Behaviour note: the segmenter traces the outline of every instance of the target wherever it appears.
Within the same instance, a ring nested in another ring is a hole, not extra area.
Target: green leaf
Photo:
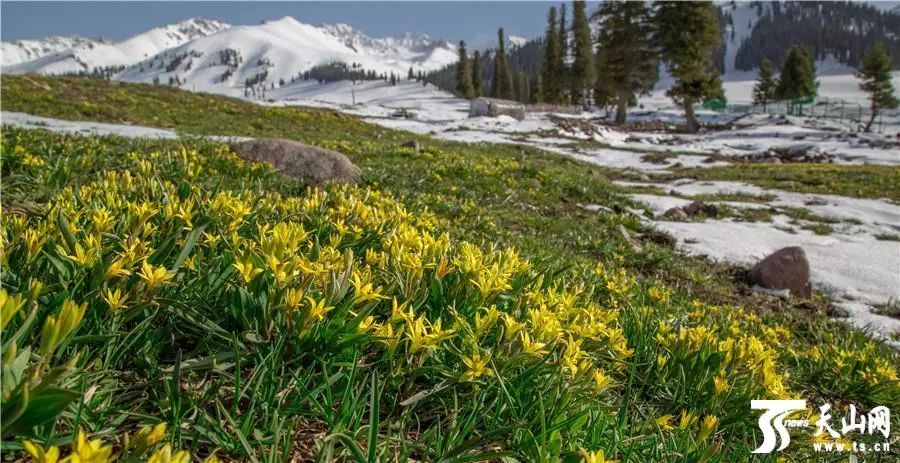
[[[184,246],[177,257],[170,271],[175,272],[190,254],[193,248],[196,244],[204,231],[207,225],[205,222],[192,230],[185,241]]]
[[[8,432],[18,435],[30,435],[32,428],[52,421],[61,413],[74,401],[81,396],[77,393],[69,390],[58,388],[47,388],[34,397],[30,399],[24,411],[14,423],[9,427]]]

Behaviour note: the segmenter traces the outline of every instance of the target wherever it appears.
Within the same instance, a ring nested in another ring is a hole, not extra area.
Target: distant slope
[[[900,14],[882,11],[863,2],[752,2],[748,4],[738,4],[732,11],[732,21],[736,35],[738,47],[734,54],[734,68],[740,70],[751,70],[756,68],[763,59],[767,58],[777,65],[782,62],[789,46],[800,45],[807,47],[818,61],[834,61],[852,68],[857,67],[864,53],[877,42],[882,42],[893,57],[895,69],[900,69]],[[748,35],[747,24],[751,25]]]
[[[217,34],[199,38],[163,52],[133,65],[116,77],[122,81],[167,83],[173,77],[183,86],[213,91],[229,88],[243,88],[245,84],[270,86],[289,81],[315,66],[334,62],[355,63],[367,70],[405,75],[410,68],[427,71],[439,68],[456,59],[455,50],[449,42],[433,40],[427,36],[409,34],[400,38],[371,38],[346,25],[318,27],[302,23],[291,17],[252,26],[236,26]]]
[[[148,31],[121,42],[113,43],[77,38],[49,38],[41,40],[3,43],[4,73],[20,74],[29,73],[86,75],[135,82],[173,83],[190,89],[235,94],[246,86],[270,88],[297,78],[314,67],[339,62],[356,65],[367,71],[406,76],[410,68],[425,72],[441,68],[456,60],[456,51],[451,43],[421,34],[407,34],[401,37],[373,38],[345,24],[317,26],[302,23],[293,18],[285,18],[250,26],[231,26],[217,21],[193,19]]]
[[[231,26],[220,21],[204,19],[189,19],[178,23],[154,28],[120,42],[111,42],[72,37],[53,37],[45,39],[3,43],[3,72],[14,73],[37,72],[47,74],[88,73],[97,68],[124,67],[194,39],[212,34],[226,29]]]
[[[2,67],[11,66],[22,63],[35,60],[51,54],[75,48],[82,47],[87,48],[96,45],[98,41],[78,36],[53,36],[35,40],[18,40],[11,42],[4,42],[0,43],[0,54],[2,54]]]

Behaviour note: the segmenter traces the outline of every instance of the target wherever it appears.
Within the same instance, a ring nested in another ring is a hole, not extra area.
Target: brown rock
[[[748,273],[748,278],[751,284],[755,284],[772,290],[789,289],[792,296],[811,297],[811,286],[809,280],[810,270],[809,263],[802,248],[798,247],[785,247],[775,252],[756,264]]]
[[[360,182],[360,171],[344,154],[290,140],[280,139],[267,139],[263,138],[231,144],[231,149],[242,158],[257,162],[268,162],[284,175],[304,180],[309,185],[313,187],[320,187],[327,183],[356,184]]]
[[[683,208],[684,212],[690,217],[692,217],[698,214],[702,214],[708,217],[715,218],[718,214],[718,208],[714,205],[706,203],[702,201],[694,201],[688,205]]]
[[[685,210],[679,207],[674,207],[667,210],[663,215],[663,217],[672,220],[687,220],[689,217]]]
[[[402,144],[401,147],[406,148],[408,148],[413,151],[413,152],[418,154],[420,150],[420,146],[419,142],[415,140],[411,140]]]

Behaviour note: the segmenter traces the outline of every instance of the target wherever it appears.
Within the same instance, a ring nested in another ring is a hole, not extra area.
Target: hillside
[[[32,307],[41,321],[58,308],[85,313],[75,333],[66,332],[37,368],[49,368],[79,358],[54,384],[67,399],[54,423],[26,437],[42,443],[79,426],[100,444],[119,445],[122,434],[162,424],[161,434],[141,451],[160,451],[161,439],[202,459],[212,452],[239,460],[291,457],[297,460],[548,461],[614,458],[623,462],[749,461],[757,444],[757,417],[746,409],[751,399],[797,397],[818,402],[897,407],[897,351],[823,315],[824,300],[788,301],[752,294],[733,268],[680,253],[628,211],[636,205],[613,180],[622,174],[518,145],[450,142],[374,126],[332,111],[258,106],[244,101],[164,87],[68,78],[4,77],[2,109],[54,117],[174,128],[188,137],[172,141],[50,134],[44,131],[3,128],[4,210],[24,212],[3,224],[9,250],[3,263],[4,291],[30,305],[3,331],[21,337],[20,348],[42,349],[37,329],[18,331]],[[315,193],[263,166],[240,162],[225,146],[197,137],[205,135],[277,136],[342,151],[362,169],[364,185]],[[781,456],[793,461],[816,457],[807,438],[800,438]],[[838,178],[853,182],[855,167],[828,166],[821,188]],[[123,252],[128,258],[124,272],[105,279],[106,267]],[[278,272],[298,258],[303,270],[285,285]],[[399,146],[410,139],[420,142],[419,152]],[[585,204],[601,204],[610,211],[586,209]],[[782,178],[802,171],[784,166]],[[861,174],[859,184],[876,183]]]
[[[118,43],[110,43],[81,39],[65,39],[49,38],[42,41],[23,41],[3,44],[4,56],[4,73],[15,74],[29,73],[87,75],[133,82],[153,82],[177,84],[189,89],[211,91],[228,94],[239,94],[246,85],[269,89],[300,78],[313,68],[337,62],[360,67],[362,71],[406,76],[410,68],[419,71],[428,71],[442,67],[456,59],[455,49],[450,43],[419,34],[407,34],[401,37],[372,38],[346,25],[311,26],[286,16],[281,19],[251,26],[231,26],[215,21],[194,19],[148,31]]]
[[[3,60],[3,73],[19,73],[36,72],[48,74],[67,74],[90,73],[99,68],[112,68],[119,69],[200,37],[210,35],[229,28],[228,24],[216,20],[200,19],[190,19],[173,24],[154,28],[119,42],[114,42],[86,39],[78,37],[53,37],[45,39],[16,41],[2,44]]]

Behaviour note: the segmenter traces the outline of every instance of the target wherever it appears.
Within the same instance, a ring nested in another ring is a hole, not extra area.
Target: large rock
[[[268,162],[284,175],[304,180],[309,186],[320,187],[326,183],[357,184],[360,180],[360,171],[344,154],[308,145],[296,141],[281,139],[269,139],[263,138],[231,144],[231,149],[242,158],[257,162]]]
[[[809,281],[810,269],[806,255],[801,247],[785,247],[775,252],[756,264],[748,273],[748,278],[751,283],[772,290],[789,290],[792,296],[811,297],[811,286]]]

